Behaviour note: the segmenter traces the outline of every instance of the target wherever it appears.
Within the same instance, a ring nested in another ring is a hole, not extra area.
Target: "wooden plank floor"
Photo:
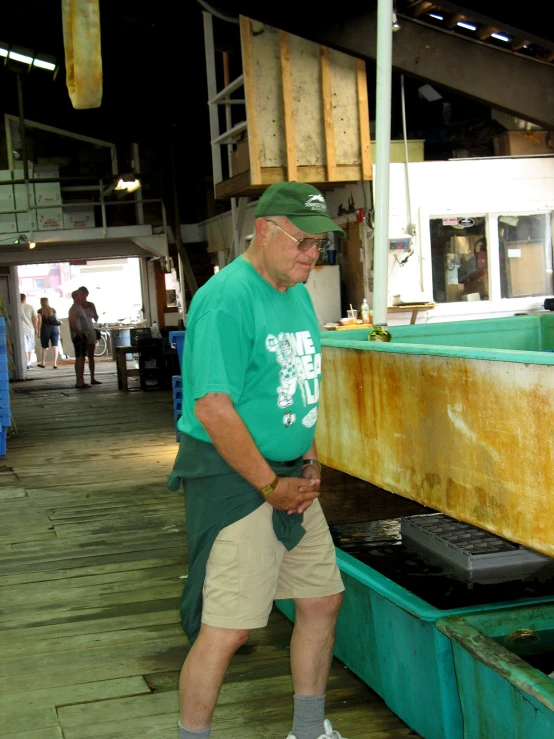
[[[178,621],[178,599],[186,572],[185,531],[182,495],[167,491],[165,481],[176,451],[170,392],[118,393],[113,362],[100,363],[98,373],[103,385],[85,391],[75,390],[72,367],[34,371],[30,381],[13,385],[13,407],[19,435],[8,441],[8,455],[0,464],[0,736],[16,739],[177,738],[178,674],[188,649]],[[291,724],[291,683],[288,660],[291,624],[275,611],[266,630],[258,631],[233,659],[214,720],[213,739],[285,738]],[[336,728],[349,739],[387,739],[414,735],[377,697],[344,666],[334,661],[328,692],[329,713]]]

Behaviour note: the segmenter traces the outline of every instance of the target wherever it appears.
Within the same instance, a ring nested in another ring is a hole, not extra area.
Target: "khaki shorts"
[[[216,627],[234,629],[252,629],[266,627],[274,600],[331,596],[343,591],[344,587],[336,562],[335,550],[326,520],[317,499],[304,514],[305,534],[297,546],[289,552],[275,536],[272,523],[273,508],[266,502],[251,514],[222,530],[215,541],[207,563],[203,594],[202,623]]]

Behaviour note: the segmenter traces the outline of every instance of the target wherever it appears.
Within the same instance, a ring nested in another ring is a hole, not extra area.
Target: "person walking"
[[[27,302],[26,294],[20,294],[22,314],[22,325],[25,351],[26,355],[27,369],[33,369],[31,359],[32,353],[35,349],[35,337],[38,337],[38,319],[34,307]]]
[[[325,692],[333,651],[335,626],[344,590],[329,529],[318,500],[321,474],[314,441],[321,376],[320,329],[305,282],[327,244],[328,231],[343,232],[329,217],[323,195],[311,185],[288,182],[269,186],[256,207],[255,236],[247,252],[217,273],[195,294],[188,315],[183,364],[183,414],[178,424],[181,435],[179,451],[168,483],[171,490],[184,484],[190,569],[181,600],[181,621],[192,645],[180,675],[180,739],[209,739],[212,717],[226,671],[234,652],[247,641],[251,630],[266,627],[274,599],[295,599],[296,613],[290,655],[294,694],[293,728],[287,739],[343,739],[325,717]]]
[[[59,340],[59,327],[62,323],[57,318],[55,309],[50,306],[48,298],[40,298],[41,308],[37,311],[38,321],[38,326],[37,333],[40,337],[41,345],[41,363],[36,365],[44,369],[46,365],[46,355],[49,345],[52,344],[53,358],[53,369],[57,369],[58,350]]]
[[[84,369],[88,346],[88,320],[83,308],[84,295],[79,289],[71,293],[74,302],[69,311],[69,318],[70,332],[74,347],[75,355],[76,389],[87,389],[92,387],[84,381]]]
[[[98,314],[94,303],[88,301],[89,291],[84,285],[77,289],[82,293],[84,299],[82,305],[84,311],[87,318],[88,326],[88,339],[87,352],[89,363],[89,368],[91,379],[91,385],[101,384],[101,382],[95,379],[95,356],[94,356],[97,340],[97,336],[95,324],[98,320]]]

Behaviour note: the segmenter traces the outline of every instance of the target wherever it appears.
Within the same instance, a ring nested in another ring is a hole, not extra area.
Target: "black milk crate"
[[[147,327],[142,328],[138,328],[130,329],[130,344],[133,346],[137,346],[144,342],[150,343],[152,339],[151,328]]]
[[[161,369],[159,370],[145,370],[140,372],[140,385],[142,391],[166,390],[170,388],[171,384],[171,378],[165,370]]]
[[[139,353],[139,368],[140,372],[145,371],[163,370],[165,372],[167,368],[167,363],[163,353],[155,351],[144,351],[144,350]]]

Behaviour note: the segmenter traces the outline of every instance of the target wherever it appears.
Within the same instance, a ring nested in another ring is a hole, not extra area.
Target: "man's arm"
[[[70,328],[73,332],[79,335],[82,333],[77,323],[77,319],[76,312],[72,307],[69,312],[69,317],[68,315],[69,320]]]
[[[230,396],[223,393],[210,393],[196,401],[195,415],[206,430],[217,450],[226,462],[255,488],[260,489],[273,481],[275,474],[256,446],[248,429],[236,411]],[[298,478],[281,478],[274,492],[267,496],[267,501],[277,509],[301,512],[307,508],[319,494],[315,481]]]
[[[36,312],[33,309],[32,320],[35,331],[35,332],[38,336],[39,328],[39,324]]]
[[[99,317],[94,303],[89,303],[89,305],[92,309],[93,320],[94,319],[97,323]]]

